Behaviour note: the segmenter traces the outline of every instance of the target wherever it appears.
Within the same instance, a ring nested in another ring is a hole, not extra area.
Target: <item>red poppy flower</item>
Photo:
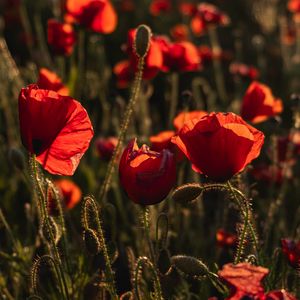
[[[64,96],[68,96],[69,94],[69,90],[62,82],[61,78],[55,73],[45,68],[41,68],[39,72],[39,76],[37,81],[37,85],[42,89],[52,90],[57,92],[59,94]]]
[[[136,203],[144,205],[152,205],[161,202],[168,194],[175,183],[176,179],[176,166],[173,154],[168,150],[164,150],[160,152],[150,151],[148,147],[145,145],[139,148],[134,138],[127,146],[122,155],[119,167],[120,182],[127,193],[130,199]]]
[[[207,115],[207,112],[199,110],[200,111],[196,110],[197,111],[192,111],[188,112],[184,111],[178,114],[174,119],[173,124],[176,129],[176,131],[179,131],[187,121],[197,118],[197,119]]]
[[[68,179],[62,179],[54,182],[57,187],[61,193],[65,206],[67,209],[71,209],[77,205],[80,202],[82,194],[81,189],[72,181]]]
[[[240,117],[232,113],[212,113],[201,118],[190,120],[184,124],[182,128],[172,140],[178,146],[191,162],[195,171],[203,174],[216,181],[223,181],[227,180],[244,169],[249,163],[259,155],[264,139],[264,134],[248,124]]]
[[[272,291],[266,294],[265,300],[297,300],[297,298],[290,294],[286,291],[283,288],[282,290]]]
[[[300,0],[290,0],[288,3],[288,7],[289,11],[293,12],[294,13],[299,13],[300,11]]]
[[[211,4],[206,3],[202,3],[198,5],[197,10],[191,21],[191,28],[195,35],[201,35],[206,30],[208,26],[212,26],[225,25],[229,24],[229,17],[222,12],[215,6]]]
[[[115,147],[117,146],[118,140],[116,137],[110,137],[106,138],[98,138],[96,141],[96,146],[98,153],[100,157],[101,158],[108,161],[110,160],[113,154]]]
[[[150,12],[153,16],[157,16],[163,13],[166,13],[170,11],[172,7],[171,2],[170,0],[152,0],[151,4],[150,5]]]
[[[167,70],[179,71],[183,72],[190,71],[195,71],[200,69],[200,58],[198,54],[196,46],[190,42],[186,41],[182,42],[178,42],[170,44],[167,55],[164,55],[164,64]]]
[[[90,141],[93,136],[93,129],[87,113],[80,103],[70,97],[60,95],[53,91],[39,89],[37,85],[31,85],[22,89],[19,96],[19,117],[22,142],[25,147],[30,153],[35,154],[38,162],[42,165],[44,169],[53,174],[64,175],[73,175],[79,163],[81,158],[89,146]]]
[[[241,115],[244,119],[253,123],[257,123],[262,122],[266,120],[271,117],[275,116],[282,112],[283,108],[281,99],[276,99],[273,95],[271,89],[267,86],[258,82],[252,82],[248,88],[244,96],[241,111]]]
[[[76,40],[75,33],[73,28],[70,24],[62,23],[59,22],[53,19],[49,19],[51,20],[48,20],[48,24],[47,33],[48,43],[51,47],[54,53],[58,55],[69,55],[73,52],[73,48]]]
[[[282,250],[288,260],[288,261],[292,268],[299,269],[300,267],[300,241],[296,242],[290,239],[282,239],[281,242]]]
[[[254,80],[258,78],[259,74],[259,72],[255,67],[246,65],[247,64],[239,63],[231,63],[229,69],[230,73],[235,76],[239,76],[246,79]]]
[[[145,58],[144,65],[143,79],[151,79],[155,77],[162,68],[163,66],[163,56],[162,51],[160,45],[157,41],[152,38],[151,37],[150,46],[148,52]],[[130,56],[130,61],[132,65],[134,70],[137,70],[138,60],[138,58],[135,53],[133,49],[134,40],[135,36],[136,29],[133,29],[128,31],[128,37],[127,50]]]
[[[229,286],[231,291],[230,296],[225,300],[240,300],[244,298],[242,297],[260,300],[264,300],[264,289],[262,285],[262,281],[269,272],[268,269],[259,266],[255,266],[248,263],[240,263],[236,265],[232,264],[228,264],[224,265],[222,270],[217,273]]]
[[[193,3],[187,2],[183,2],[179,4],[179,10],[182,14],[187,16],[191,16],[195,15],[197,11],[197,6]]]
[[[109,0],[66,0],[66,9],[67,13],[65,17],[66,21],[71,22],[77,22],[82,25],[96,32],[101,33],[107,34],[111,33],[115,30],[117,23],[117,15],[114,8]]]
[[[113,71],[117,78],[117,86],[119,89],[128,88],[129,85],[132,80],[133,80],[134,76],[134,72],[131,68],[130,61],[128,60],[124,60],[119,62],[114,66]]]
[[[173,26],[170,31],[171,37],[177,42],[181,42],[190,40],[189,39],[189,29],[187,25],[183,24],[178,24],[174,26]]]
[[[218,246],[221,247],[232,247],[236,245],[237,237],[235,234],[230,234],[232,233],[227,232],[223,229],[219,229],[216,234],[216,238]]]

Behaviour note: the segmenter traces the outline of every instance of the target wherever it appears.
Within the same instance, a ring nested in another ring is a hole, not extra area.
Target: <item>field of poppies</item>
[[[298,300],[300,296],[300,0],[107,0],[0,0],[0,299],[110,300]]]

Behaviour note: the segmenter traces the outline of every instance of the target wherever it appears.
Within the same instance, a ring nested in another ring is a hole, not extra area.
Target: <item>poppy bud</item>
[[[52,238],[51,237],[51,233],[54,239],[55,243],[55,244],[59,241],[61,234],[61,233],[56,223],[52,217],[49,217],[48,220],[48,225],[47,224],[45,220],[43,221],[42,228],[42,232],[43,236],[48,243],[51,243]],[[48,226],[49,225],[49,228]]]
[[[202,261],[190,256],[179,255],[171,257],[171,261],[172,265],[174,265],[178,271],[183,273],[188,276],[194,277],[198,277],[208,275],[210,272],[208,268]]]
[[[127,193],[130,199],[136,203],[144,205],[152,205],[161,202],[168,194],[175,183],[176,177],[176,166],[174,156],[169,150],[164,150],[160,152],[151,151],[145,144],[140,149],[138,146],[134,138],[127,146],[122,155],[119,167],[120,182]]]
[[[195,183],[194,184],[190,183],[192,184],[186,184],[179,187],[173,192],[172,197],[174,201],[181,203],[187,203],[192,201],[199,197],[203,190],[203,189],[199,184]]]
[[[136,31],[135,35],[134,44],[134,48],[135,52],[138,57],[145,57],[147,54],[149,50],[150,46],[150,42],[152,34],[150,27],[146,26],[148,25],[141,24],[143,25],[139,25]]]

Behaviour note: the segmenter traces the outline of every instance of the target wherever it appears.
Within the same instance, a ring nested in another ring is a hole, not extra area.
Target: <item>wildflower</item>
[[[56,186],[59,190],[60,192],[66,208],[68,209],[72,209],[74,207],[80,202],[82,194],[81,189],[72,181],[68,179],[60,179],[62,180],[57,180],[54,182]]]
[[[47,90],[39,89],[37,85],[30,85],[21,90],[19,97],[19,118],[22,143],[29,152],[36,155],[36,160],[41,164],[44,169],[53,174],[64,175],[73,175],[79,163],[81,158],[89,146],[90,141],[93,136],[93,129],[90,120],[86,111],[79,102],[70,97],[61,95],[53,91]]]
[[[112,33],[115,29],[117,25],[117,15],[114,8],[109,0],[67,0],[65,5],[67,14],[66,12],[65,20],[68,22],[76,22],[82,25],[95,32],[99,33],[108,34]]]
[[[211,4],[206,3],[202,3],[197,6],[197,10],[194,15],[191,22],[191,28],[195,35],[200,35],[204,33],[210,25],[211,26],[219,26],[219,25],[223,26],[229,24],[229,17],[218,9],[217,7]]]
[[[177,42],[181,42],[190,40],[189,39],[189,30],[187,25],[183,24],[178,24],[174,26],[173,26],[170,31],[171,37]]]
[[[101,138],[101,137],[96,140],[96,147],[99,155],[101,159],[108,161],[110,160],[113,154],[115,148],[118,142],[118,139],[115,137]]]
[[[119,167],[120,182],[131,200],[138,204],[147,205],[152,205],[161,202],[168,194],[175,183],[176,177],[176,168],[174,156],[169,150],[163,150],[160,152],[150,151],[148,146],[144,145],[140,148],[137,146],[136,139],[132,139],[129,143],[122,155]]]
[[[254,159],[259,156],[262,145],[264,141],[264,134],[248,124],[240,117],[232,113],[212,113],[201,118],[192,119],[184,123],[182,128],[172,140],[178,146],[191,162],[195,171],[209,177],[210,179],[218,181],[225,181],[229,179],[234,175],[240,172]]]
[[[150,5],[150,11],[151,15],[156,16],[161,15],[159,14],[170,12],[171,8],[172,8],[171,1],[172,0],[152,0],[151,4]]]
[[[283,289],[281,290],[279,290],[271,291],[265,295],[265,299],[263,300],[297,300],[295,296],[292,295]]]
[[[61,78],[55,73],[45,68],[41,68],[39,72],[39,76],[37,82],[38,87],[42,89],[52,90],[63,96],[68,96],[69,94],[69,90],[62,82]]]
[[[177,131],[181,129],[183,127],[184,123],[188,121],[196,118],[200,118],[208,114],[207,113],[207,112],[200,110],[197,110],[193,111],[188,111],[190,112],[184,111],[180,113],[174,118],[173,123],[173,124]]]
[[[294,240],[288,239],[281,239],[281,242],[282,250],[288,261],[291,267],[298,269],[300,266],[300,241],[296,242]]]
[[[275,116],[282,112],[283,108],[281,99],[276,99],[273,95],[271,89],[267,86],[258,82],[252,82],[248,88],[244,96],[241,111],[241,115],[244,119],[253,123],[257,123],[262,122],[266,120],[271,117]]]
[[[223,229],[219,229],[216,234],[216,238],[218,246],[221,247],[231,247],[235,246],[235,245],[237,241],[237,236],[234,234],[230,234],[232,233],[227,232]]]
[[[289,0],[288,3],[288,7],[289,11],[291,11],[293,13],[300,13],[300,0]]]
[[[259,75],[259,72],[255,67],[246,65],[247,64],[240,63],[234,62],[236,63],[231,63],[229,67],[229,70],[232,75],[241,77],[241,78],[253,80],[257,79]]]
[[[246,298],[257,299],[264,300],[264,289],[262,285],[262,281],[269,272],[269,270],[265,268],[259,266],[255,266],[248,263],[240,263],[236,265],[232,264],[227,264],[223,266],[222,270],[217,273],[226,283],[230,288],[230,296],[225,300],[238,300]]]
[[[70,55],[73,51],[73,49],[76,39],[75,33],[73,28],[71,24],[61,23],[53,19],[49,19],[48,22],[47,33],[48,43],[52,49],[55,54],[60,55]]]
[[[131,68],[130,61],[128,60],[122,60],[115,65],[113,69],[113,73],[116,75],[117,79],[117,87],[120,89],[127,88],[132,80],[133,80],[134,75],[134,71]]]

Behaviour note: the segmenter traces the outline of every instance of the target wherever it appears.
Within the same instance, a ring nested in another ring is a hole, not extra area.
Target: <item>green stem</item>
[[[151,262],[155,265],[156,263],[156,255],[155,255],[153,246],[150,235],[150,230],[149,213],[149,209],[147,206],[143,206],[142,208],[143,212],[143,225],[145,234],[149,249]]]
[[[138,98],[143,71],[144,59],[145,58],[141,57],[138,62],[138,70],[135,79],[133,87],[132,95],[126,108],[121,128],[119,132],[118,138],[118,142],[116,146],[111,159],[109,163],[108,167],[103,184],[100,189],[98,198],[100,202],[104,201],[105,196],[110,186],[111,180],[114,170],[114,168],[117,158],[119,155],[123,141],[124,141],[132,113],[133,113],[135,104]]]
[[[95,214],[95,218],[98,236],[102,251],[103,251],[103,255],[105,263],[105,272],[106,278],[109,284],[109,290],[111,295],[111,299],[113,300],[117,300],[118,298],[114,280],[114,273],[112,269],[112,266],[110,258],[103,231],[98,211],[98,208],[96,203],[93,198],[89,197],[88,196],[85,200],[83,208],[83,226],[86,228],[90,228],[88,215],[87,213],[89,204],[91,206],[92,210]]]
[[[212,49],[213,57],[213,64],[215,76],[217,90],[220,98],[223,104],[227,104],[227,95],[224,78],[221,62],[219,57],[221,52],[221,49],[216,29],[214,26],[209,26],[208,29],[208,33]]]
[[[49,220],[49,216],[47,206],[47,199],[45,198],[45,194],[41,185],[41,180],[38,173],[37,169],[37,165],[35,155],[32,155],[31,159],[33,170],[33,177],[35,181],[35,183],[38,189],[38,194],[37,192],[38,197],[41,221],[41,222],[45,222],[45,224],[50,236],[50,242],[54,258],[54,262],[56,263],[59,270],[60,276],[59,281],[61,280],[64,288],[65,294],[67,300],[71,299],[69,298],[67,286],[66,281],[62,267],[61,263],[61,259],[59,255],[57,247],[56,248],[55,238],[53,234]]]
[[[232,186],[230,182],[228,180],[227,184],[228,188],[234,199],[240,211],[241,215],[244,220],[244,225],[243,230],[241,236],[239,240],[239,245],[238,252],[235,259],[235,263],[239,263],[242,253],[242,249],[245,242],[246,235],[248,230],[250,231],[250,235],[252,239],[253,245],[255,250],[258,263],[259,265],[260,263],[258,247],[258,238],[253,225],[253,221],[251,217],[251,213],[248,201],[246,197],[244,196],[242,192]],[[238,198],[240,198],[244,201],[239,201],[241,200]]]

